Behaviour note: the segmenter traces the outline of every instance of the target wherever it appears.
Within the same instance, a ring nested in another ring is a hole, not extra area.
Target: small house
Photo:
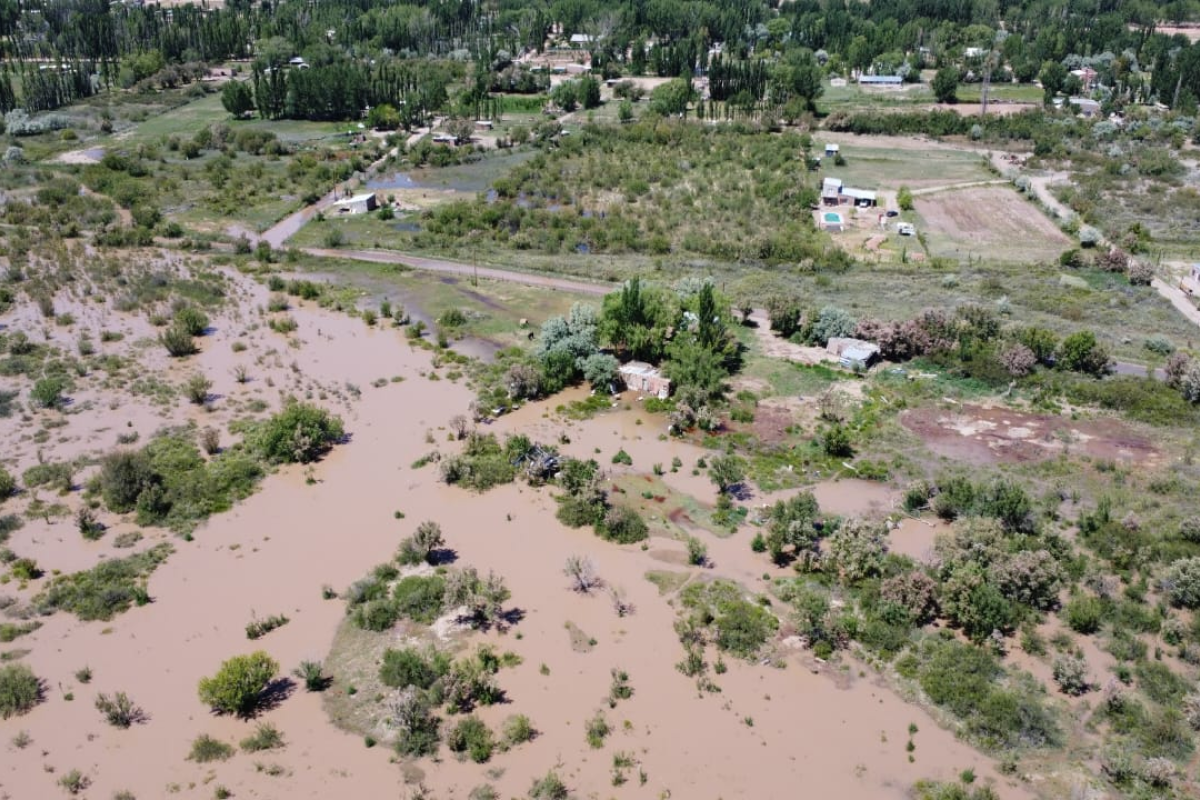
[[[896,75],[888,75],[884,76],[878,75],[860,75],[858,78],[858,83],[863,86],[890,87],[900,87],[903,83],[903,77]]]
[[[828,157],[834,157],[840,152],[840,146],[835,143],[826,143],[824,147],[824,155]]]
[[[357,214],[368,213],[375,210],[378,207],[376,193],[363,193],[340,200],[334,203],[334,208],[338,214]]]
[[[587,47],[591,45],[593,41],[593,37],[587,34],[578,33],[571,35],[569,41],[572,48],[578,48]]]
[[[670,380],[663,375],[660,370],[647,363],[638,361],[630,361],[620,366],[618,372],[622,380],[628,389],[645,394],[649,394],[661,399],[667,399],[670,389]]]
[[[1087,98],[1073,97],[1068,100],[1078,111],[1084,118],[1092,118],[1098,116],[1100,112],[1101,104],[1097,101]]]
[[[848,187],[843,187],[842,194],[845,197],[854,205],[860,207],[874,207],[877,203],[877,193],[872,190],[859,189]]]
[[[829,177],[825,177],[822,182],[822,189],[821,193],[822,203],[826,205],[837,205],[841,202],[840,198],[842,193],[843,183],[841,179]]]

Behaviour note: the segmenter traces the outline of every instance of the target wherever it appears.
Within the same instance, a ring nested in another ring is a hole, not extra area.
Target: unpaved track
[[[301,251],[309,255],[326,258],[340,258],[377,263],[395,264],[420,270],[460,276],[476,277],[591,295],[604,295],[614,290],[614,284],[592,283],[500,268],[480,266],[459,262],[416,256],[394,251],[376,250],[351,250],[310,248]]]

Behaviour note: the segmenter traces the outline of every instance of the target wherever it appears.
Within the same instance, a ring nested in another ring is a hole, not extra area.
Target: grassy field
[[[392,265],[343,260],[303,257],[288,267],[316,278],[353,288],[358,294],[357,307],[378,309],[381,301],[404,305],[416,319],[424,319],[432,328],[450,309],[461,311],[466,320],[465,324],[446,329],[452,338],[463,336],[478,338],[497,346],[527,345],[529,332],[536,332],[542,321],[551,316],[565,314],[575,302],[595,302],[596,298],[509,282],[463,279],[413,270],[399,269]]]

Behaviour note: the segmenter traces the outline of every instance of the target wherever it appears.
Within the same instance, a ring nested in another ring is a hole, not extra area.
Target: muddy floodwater
[[[918,707],[899,698],[866,666],[821,664],[797,647],[776,666],[730,660],[718,693],[703,693],[674,667],[684,654],[673,629],[676,610],[644,576],[648,570],[671,569],[733,579],[761,592],[763,574],[783,575],[750,549],[747,527],[727,539],[704,534],[714,566],[702,571],[663,558],[682,549],[681,542],[657,536],[646,547],[613,545],[555,520],[554,490],[511,484],[481,495],[441,484],[435,464],[416,469],[414,462],[435,448],[453,452],[445,426],[474,396],[461,381],[429,380],[430,354],[407,343],[401,333],[301,303],[289,312],[299,324],[294,343],[261,325],[266,290],[234,274],[236,306],[215,318],[198,357],[174,364],[156,346],[141,349],[145,370],[177,381],[198,370],[214,380],[212,411],[177,402],[161,405],[120,394],[75,398],[80,408],[42,453],[57,458],[107,452],[119,431],[138,431],[142,443],[162,425],[194,423],[227,429],[235,405],[257,400],[276,408],[291,393],[342,414],[350,438],[314,468],[288,467],[267,478],[255,495],[200,527],[191,542],[150,527],[140,547],[171,540],[177,551],[149,580],[152,602],[105,622],[82,622],[60,612],[15,645],[31,651],[22,660],[45,680],[46,700],[26,716],[1,721],[0,796],[16,798],[57,797],[59,776],[77,768],[92,782],[85,796],[106,799],[125,789],[139,798],[210,798],[219,784],[241,798],[405,798],[404,773],[386,751],[330,724],[319,695],[284,683],[278,704],[253,721],[213,716],[197,697],[197,682],[233,655],[264,649],[289,673],[302,659],[324,659],[345,613],[343,601],[322,599],[323,585],[342,589],[394,554],[398,543],[424,519],[438,521],[459,562],[504,577],[521,620],[508,632],[475,635],[522,660],[499,675],[506,702],[477,712],[493,728],[511,713],[527,714],[540,735],[484,765],[443,757],[419,762],[422,782],[439,798],[465,798],[472,787],[489,781],[506,797],[524,796],[534,778],[556,767],[576,797],[698,798],[903,798],[920,777],[952,780],[969,767],[1007,799],[1028,794]],[[644,413],[637,402],[586,421],[566,421],[553,410],[584,391],[525,406],[487,426],[497,433],[520,432],[606,464],[618,447],[630,454],[639,473],[678,457],[689,468],[663,477],[671,489],[711,503],[712,484],[689,467],[709,451],[662,435],[663,417]],[[99,542],[83,541],[69,517],[30,521],[8,545],[51,568],[75,571],[123,553],[110,544],[131,523],[121,523]],[[822,508],[837,514],[879,514],[893,511],[896,490],[874,482],[844,481],[814,487]],[[192,740],[204,733],[235,745],[263,720],[279,727],[287,747],[203,765],[186,760]],[[636,613],[618,618],[605,596],[570,592],[561,565],[575,553],[592,558],[607,584],[624,590]],[[126,691],[146,713],[147,721],[123,731],[106,725],[93,706],[96,693]],[[894,548],[920,559],[933,541],[931,526],[906,520],[893,536]],[[125,348],[154,334],[141,322],[98,310],[79,325],[126,330]],[[39,448],[23,439],[19,419],[6,419],[0,428],[21,470],[37,461]],[[603,708],[615,730],[601,751],[588,748],[583,724]],[[244,628],[253,617],[285,613],[292,621],[259,641],[248,642]],[[612,787],[613,753],[632,753],[646,777]],[[603,703],[616,667],[627,671],[635,694],[613,710]],[[597,640],[589,653],[571,649],[568,621]],[[911,723],[919,727],[912,759],[905,747]],[[8,743],[22,730],[32,742],[21,750]],[[252,373],[244,384],[231,377],[238,364]],[[86,665],[95,677],[85,686],[74,675]],[[27,599],[37,587],[3,589]],[[78,333],[52,332],[69,343]]]

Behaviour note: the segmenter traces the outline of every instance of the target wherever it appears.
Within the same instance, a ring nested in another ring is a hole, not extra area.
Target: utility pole
[[[988,53],[985,59],[983,80],[981,94],[981,116],[986,117],[988,106],[989,93],[991,80],[992,64],[994,52],[994,46]]]

